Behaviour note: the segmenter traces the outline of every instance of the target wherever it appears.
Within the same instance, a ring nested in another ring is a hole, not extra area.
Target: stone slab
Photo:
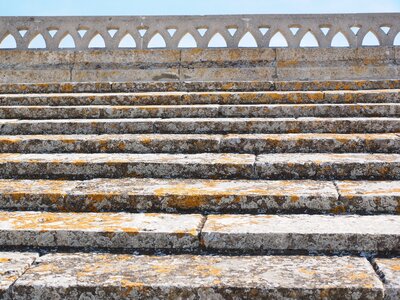
[[[400,179],[400,154],[381,154],[359,153],[340,153],[336,154],[328,153],[280,153],[278,154],[266,154],[258,155],[256,161],[256,172],[258,178],[269,179],[333,179],[377,179],[381,180]]]
[[[168,178],[174,177],[187,178],[207,178],[211,179],[226,178],[253,178],[255,156],[248,154],[214,154],[210,153],[196,154],[83,154],[65,153],[67,154],[0,154],[0,176],[4,178],[65,178],[86,179],[100,177],[110,178],[115,177],[145,177]]]
[[[400,258],[378,258],[373,261],[377,264],[378,269],[384,276],[385,300],[395,300],[400,298]]]
[[[23,275],[39,257],[39,255],[35,253],[6,252],[0,252],[0,296],[3,300],[7,294],[9,289],[21,275]]]
[[[0,208],[10,210],[41,210],[64,211],[154,211],[180,212],[184,211],[241,213],[248,212],[330,212],[336,209],[338,197],[334,182],[301,181],[200,180],[188,179],[151,179],[123,178],[121,179],[97,179],[85,181],[41,180],[0,180]]]
[[[70,152],[77,153],[198,153],[219,152],[221,135],[205,135],[199,134],[193,135],[187,134],[183,135],[157,134],[106,134],[104,135],[35,135],[13,136],[0,136],[0,152],[7,153],[66,153]]]
[[[400,214],[400,181],[337,181],[335,183],[338,189],[339,197],[339,201],[347,203],[351,207],[358,207],[364,212],[371,213],[382,212],[396,214]]]
[[[208,216],[201,234],[202,244],[207,249],[212,249],[220,251],[226,251],[233,250],[245,252],[249,251],[256,252],[262,252],[272,250],[327,251],[332,252],[341,251],[400,252],[400,216],[388,215],[362,216],[353,215],[339,216],[317,215],[300,215],[212,215]]]
[[[279,299],[383,299],[383,286],[366,259],[353,257],[261,256],[192,256],[188,255],[170,256],[143,256],[100,254],[49,254],[40,258],[38,263],[24,274],[13,287],[11,293],[13,299],[25,299],[28,294],[34,298],[65,299],[74,299],[84,297],[98,299],[153,299],[157,298],[180,299],[252,299],[258,298]]]
[[[290,153],[301,153],[305,152],[318,153],[358,153],[362,152],[373,153],[400,153],[400,137],[392,133],[384,134],[341,134],[319,133],[306,133],[302,134],[230,134],[224,135],[220,142],[220,152],[250,153],[279,153],[283,152]]]
[[[52,247],[81,248],[103,248],[110,249],[114,248],[133,249],[190,249],[197,248],[199,243],[198,236],[203,217],[200,215],[156,214],[103,213],[62,213],[40,212],[12,212],[0,211],[0,245],[5,246]]]

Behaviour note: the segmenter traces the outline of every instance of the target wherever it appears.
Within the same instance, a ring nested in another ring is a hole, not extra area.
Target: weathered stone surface
[[[40,258],[35,266],[26,272],[12,288],[10,295],[15,299],[24,299],[28,295],[33,298],[66,299],[86,298],[105,299],[153,299],[157,298],[184,299],[321,299],[383,299],[383,286],[366,259],[353,257],[293,256],[193,256],[186,255],[172,256],[142,256],[99,254],[49,254]]]
[[[260,252],[271,250],[334,251],[349,251],[398,252],[400,248],[400,216],[387,215],[365,216],[350,215],[344,216],[308,215],[209,215],[201,233],[202,243],[206,249],[213,249],[221,251],[227,251],[232,250]]]
[[[165,179],[97,179],[86,181],[25,180],[0,180],[0,209],[25,210],[80,211],[155,211],[181,212],[186,211],[243,213],[248,212],[329,212],[337,210],[338,195],[333,182],[303,181],[274,181],[220,180]],[[353,209],[358,209],[354,205]]]
[[[400,118],[338,118],[300,118],[207,118],[188,119],[186,118],[176,118],[157,120],[154,121],[154,132],[161,133],[259,133],[359,133],[384,133],[400,131]],[[13,127],[18,128],[18,124]],[[15,130],[20,131],[21,129]]]
[[[377,258],[375,261],[380,272],[382,272],[384,276],[384,285],[385,289],[384,293],[385,295],[385,300],[395,300],[400,298],[400,258]]]
[[[304,152],[327,153],[356,153],[360,152],[381,153],[400,153],[400,137],[395,134],[331,134],[306,133],[302,134],[230,134],[224,135],[220,142],[220,152],[250,153],[278,153],[283,152],[300,153]],[[0,136],[0,141],[4,139]],[[9,151],[13,153],[19,151]]]
[[[7,153],[66,153],[70,152],[77,153],[197,153],[220,152],[220,142],[222,136],[218,135],[203,135],[199,134],[193,135],[188,134],[182,135],[177,134],[173,135],[167,134],[106,134],[104,135],[40,135],[0,136],[0,152]],[[393,142],[393,147],[397,144]],[[383,141],[381,146],[385,145]],[[222,150],[221,152],[228,152]]]
[[[103,82],[99,81],[87,82],[69,82],[27,83],[0,83],[0,94],[19,94],[42,93],[74,93],[129,92],[168,92],[181,91],[192,92],[207,91],[211,92],[220,91],[247,91],[251,92],[260,91],[295,91],[302,95],[307,91],[337,91],[341,90],[354,91],[353,95],[360,95],[367,91],[363,90],[385,90],[384,94],[397,94],[400,87],[400,80],[396,79],[366,80],[324,80],[302,81],[269,81],[261,78],[261,80],[245,81],[185,81],[177,82],[171,81]],[[398,89],[393,92],[386,89]],[[368,100],[369,103],[374,100]]]
[[[5,252],[0,252],[0,296],[3,300],[8,290],[14,283],[32,264],[39,256],[38,254],[34,253]]]
[[[358,207],[362,212],[369,213],[383,212],[395,214],[400,214],[400,181],[337,181],[335,183],[338,189],[340,203],[348,203],[348,206],[354,209]]]
[[[0,133],[8,135],[24,134],[117,134],[122,132],[126,134],[145,133],[209,133],[213,134],[226,133],[387,133],[400,131],[400,118],[322,118],[302,117],[300,118],[181,118],[159,119],[150,118],[142,119],[74,119],[52,120],[19,120],[15,119],[5,120],[1,121]]]
[[[4,178],[74,178],[119,177],[150,177],[169,178],[173,177],[190,178],[253,178],[255,156],[248,154],[137,154],[72,154],[0,154],[0,175]]]
[[[256,172],[258,178],[269,179],[283,178],[290,179],[378,179],[382,180],[395,179],[400,179],[400,154],[379,154],[357,153],[343,153],[338,154],[326,153],[311,153],[281,153],[279,154],[264,154],[257,156],[256,163]]]
[[[5,246],[57,247],[82,248],[115,248],[138,249],[190,249],[197,248],[199,243],[198,236],[203,217],[201,215],[153,214],[105,213],[61,213],[39,212],[10,212],[0,211],[0,245]]]
[[[81,119],[144,118],[182,118],[243,117],[249,118],[292,117],[393,117],[400,116],[400,104],[385,104],[369,103],[367,104],[280,104],[268,105],[264,104],[254,105],[245,104],[231,105],[214,105],[210,104],[198,105],[172,105],[122,106],[98,105],[76,106],[0,106],[0,118],[5,119]]]
[[[211,152],[234,153],[278,153],[282,152],[299,153],[308,152],[327,153],[356,153],[361,152],[384,153],[400,153],[400,137],[395,134],[327,134],[308,133],[304,134],[229,134],[225,135],[207,134],[115,134],[93,135],[25,135],[12,136],[6,135],[0,136],[0,152],[7,153],[66,153],[70,152],[79,153],[204,153]]]

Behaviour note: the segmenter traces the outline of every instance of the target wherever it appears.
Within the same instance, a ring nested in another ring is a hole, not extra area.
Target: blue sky
[[[400,12],[400,0],[0,0],[0,15],[5,16],[71,15],[169,15],[202,14],[230,14],[263,13],[335,13],[366,12]]]

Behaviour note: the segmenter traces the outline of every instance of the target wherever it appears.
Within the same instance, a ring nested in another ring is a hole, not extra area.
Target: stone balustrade
[[[303,41],[306,39],[315,41],[315,47],[326,48],[334,47],[335,38],[341,37],[345,41],[343,46],[357,48],[365,45],[365,40],[368,36],[376,41],[375,45],[386,46],[393,46],[400,37],[400,13],[381,13],[377,14],[326,14],[304,15],[252,15],[208,16],[141,16],[99,17],[0,17],[0,48],[13,48],[21,50],[40,48],[48,50],[60,50],[68,48],[76,50],[83,50],[91,48],[102,48],[110,50],[121,48],[147,49],[154,48],[176,49],[185,47],[202,49],[214,47],[224,47],[231,48],[252,47],[265,48],[276,47],[276,39],[280,39],[281,45],[290,48],[297,48],[309,45]]]

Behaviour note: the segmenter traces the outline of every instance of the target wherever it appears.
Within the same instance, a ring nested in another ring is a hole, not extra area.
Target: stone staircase
[[[400,161],[399,80],[353,81],[222,83],[182,83],[172,91],[165,91],[165,83],[149,82],[130,89],[120,83],[111,88],[112,83],[0,84],[0,176],[0,244],[4,251],[0,255],[3,298],[17,299],[115,299],[120,298],[223,299],[399,299],[400,259],[394,257],[400,253]]]
[[[0,192],[0,299],[232,299],[372,299],[399,300],[400,296],[400,49],[400,13],[392,14],[286,15],[123,17],[0,17]],[[346,48],[336,48],[333,41],[341,33],[347,42]],[[275,37],[280,33],[288,48],[276,48]],[[182,49],[182,42],[188,35],[192,37],[191,49]],[[161,49],[152,49],[155,36],[165,42]],[[311,49],[305,40],[311,33],[317,44]],[[214,45],[218,33],[226,45]],[[375,47],[365,47],[371,44],[371,33],[378,43]],[[100,49],[91,42],[103,39]],[[253,49],[241,48],[248,45],[253,36]],[[127,50],[126,36],[131,43]]]

